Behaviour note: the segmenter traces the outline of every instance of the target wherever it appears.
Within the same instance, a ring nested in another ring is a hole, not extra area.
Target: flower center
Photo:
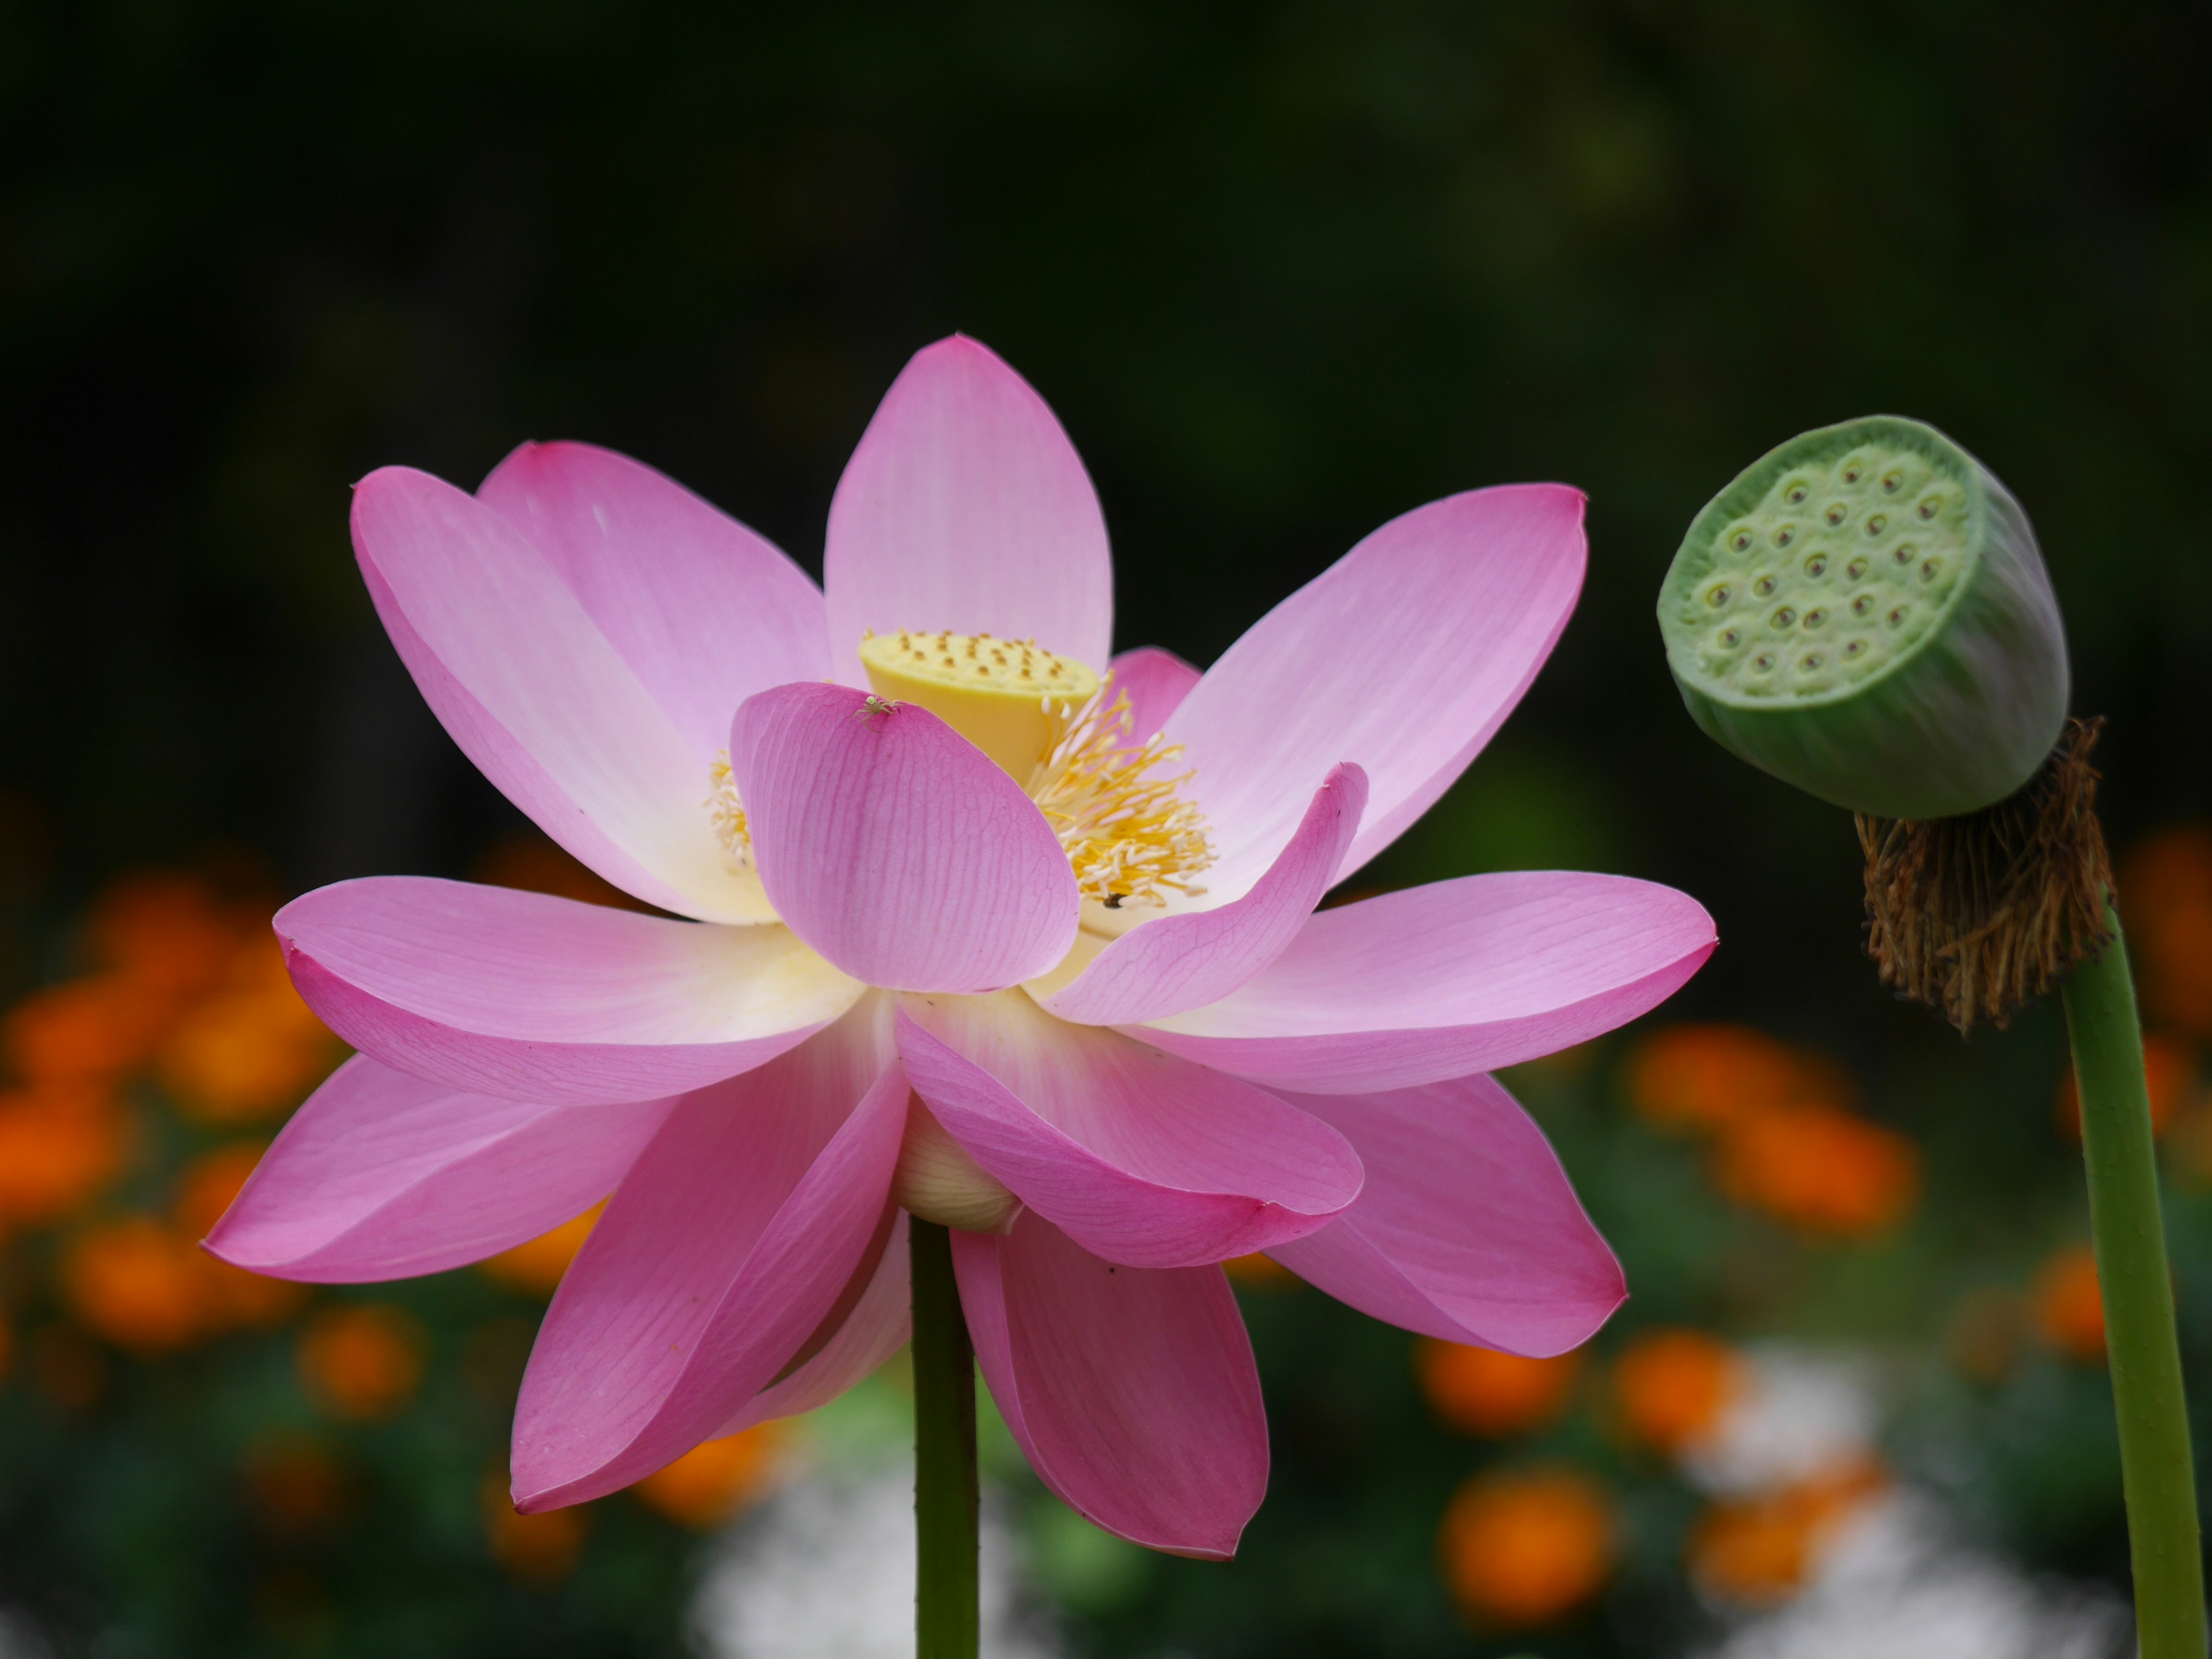
[[[1090,702],[1100,690],[1099,677],[1079,661],[1051,653],[1029,641],[1000,641],[988,635],[924,634],[900,631],[895,635],[867,635],[859,651],[871,688],[881,697],[918,704],[940,717],[1023,785],[1060,739],[1070,714]]]
[[[1024,641],[1000,641],[985,635],[901,633],[865,637],[860,655],[877,698],[924,707],[974,744],[1018,783],[1043,812],[1066,853],[1083,900],[1109,910],[1164,905],[1173,894],[1193,897],[1204,891],[1190,879],[1215,861],[1203,815],[1180,793],[1193,774],[1169,769],[1182,749],[1154,735],[1135,741],[1128,700],[1085,664]],[[740,869],[750,862],[750,830],[725,753],[713,765],[706,807],[727,857]],[[1097,925],[1110,935],[1129,923],[1108,924],[1101,917]]]

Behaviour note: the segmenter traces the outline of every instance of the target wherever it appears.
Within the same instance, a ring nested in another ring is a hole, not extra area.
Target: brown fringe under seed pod
[[[2057,985],[2080,963],[2099,957],[2112,940],[2106,907],[2112,878],[2107,852],[2094,807],[2098,773],[2087,760],[2104,722],[2069,720],[2057,747],[2022,788],[1991,807],[1960,817],[1915,821],[1856,816],[1866,864],[1867,950],[1885,984],[1939,1012],[1964,1035],[1978,1021],[2004,1028],[2017,1011]]]

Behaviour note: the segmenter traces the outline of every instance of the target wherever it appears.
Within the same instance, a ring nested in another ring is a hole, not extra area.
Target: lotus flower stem
[[[940,1224],[909,1219],[913,1310],[912,1354],[915,1427],[915,1506],[917,1528],[916,1659],[976,1659],[979,1640],[978,1581],[979,1499],[974,1352],[956,1283],[949,1231]]]
[[[2063,991],[2078,1085],[2093,1230],[2120,1441],[2142,1659],[2203,1659],[2207,1631],[2195,1479],[2136,999],[2118,915],[2107,916],[2113,942],[2100,958],[2078,967]]]

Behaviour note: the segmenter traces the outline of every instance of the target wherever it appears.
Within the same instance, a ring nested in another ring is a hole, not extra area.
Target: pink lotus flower
[[[614,1195],[547,1312],[516,1408],[514,1490],[526,1510],[582,1500],[633,1482],[705,1438],[830,1401],[895,1352],[908,1332],[906,1213],[951,1224],[961,1296],[988,1387],[1041,1479],[1097,1524],[1150,1547],[1227,1557],[1263,1494],[1268,1455],[1259,1382],[1222,1260],[1261,1249],[1349,1304],[1415,1332],[1542,1356],[1582,1343],[1623,1298],[1623,1278],[1539,1131],[1486,1072],[1580,1042],[1649,1010],[1690,976],[1715,944],[1705,910],[1670,889],[1598,874],[1476,876],[1315,912],[1322,896],[1403,831],[1467,767],[1529,684],[1565,626],[1584,566],[1581,495],[1550,484],[1474,490],[1389,522],[1260,622],[1204,676],[1158,649],[1114,657],[1109,696],[1080,709],[1111,635],[1111,570],[1098,501],[1067,437],[1036,393],[981,345],[956,337],[920,353],[889,392],[841,480],[829,517],[825,593],[763,538],[639,463],[581,444],[525,445],[471,495],[416,471],[386,467],[357,487],[352,530],[362,569],[389,633],[448,732],[507,795],[586,866],[678,920],[423,878],[348,881],[295,900],[276,921],[301,994],[360,1052],[295,1116],[210,1243],[228,1261],[298,1279],[353,1283],[448,1269],[511,1247]]]

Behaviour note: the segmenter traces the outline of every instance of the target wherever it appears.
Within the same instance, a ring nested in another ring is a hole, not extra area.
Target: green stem
[[[2078,1083],[2092,1222],[2120,1443],[2142,1659],[2206,1659],[2207,1631],[2194,1474],[2136,1004],[2118,918],[2107,912],[2114,941],[2100,960],[2076,969],[2063,992]]]
[[[974,1356],[954,1274],[949,1230],[940,1225],[910,1218],[917,1541],[916,1631],[918,1659],[977,1659],[979,1637],[977,1558],[979,1516]]]

